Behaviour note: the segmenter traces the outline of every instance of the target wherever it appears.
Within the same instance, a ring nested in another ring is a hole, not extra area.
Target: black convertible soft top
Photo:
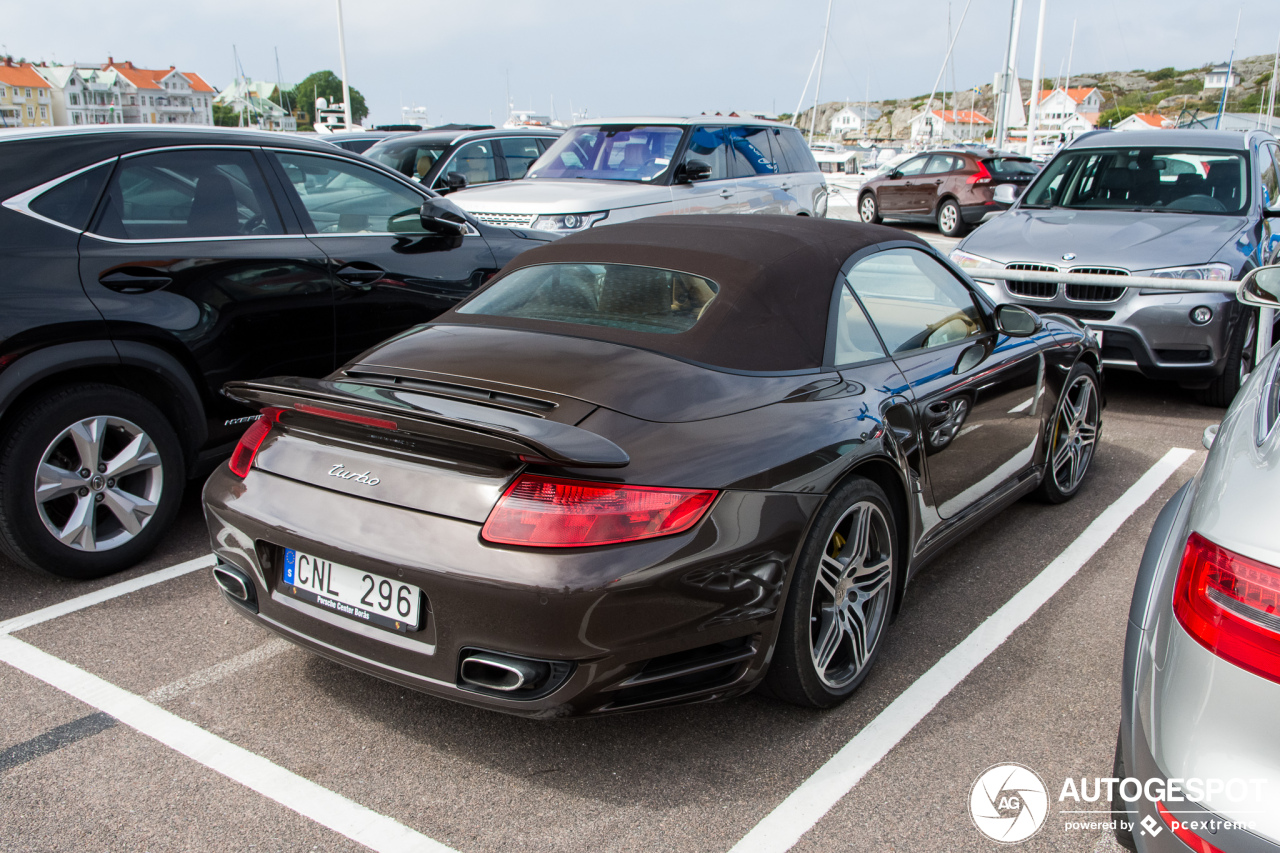
[[[858,250],[889,241],[908,241],[927,247],[924,241],[900,230],[876,225],[794,216],[746,215],[689,215],[655,217],[589,230],[522,253],[502,270],[494,283],[518,269],[536,265],[564,263],[631,264],[694,274],[716,282],[720,291],[693,328],[677,334],[660,334],[599,326],[585,326],[538,319],[459,313],[457,307],[441,315],[435,322],[507,327],[582,337],[648,349],[709,366],[745,371],[794,371],[822,367],[833,287],[843,264]]]

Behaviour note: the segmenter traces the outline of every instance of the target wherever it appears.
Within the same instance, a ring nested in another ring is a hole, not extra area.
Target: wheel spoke
[[[1052,464],[1055,472],[1061,469],[1063,465],[1067,463],[1072,452],[1073,444],[1068,440],[1064,440],[1054,453]]]
[[[107,462],[106,477],[119,478],[138,471],[158,467],[161,463],[161,459],[153,443],[145,433],[139,433],[130,441],[128,445]]]
[[[157,506],[154,502],[122,491],[115,488],[109,488],[103,492],[104,498],[103,503],[119,521],[128,533],[135,535],[140,531],[147,520],[156,510]]]
[[[819,672],[825,672],[838,650],[845,633],[843,624],[835,608],[824,608],[822,612],[822,619],[818,639],[814,645],[813,654],[814,662]]]
[[[77,472],[69,471],[46,462],[42,462],[38,469],[36,483],[36,499],[38,503],[44,503],[62,496],[73,493],[85,485],[84,481]]]
[[[95,500],[90,496],[80,497],[75,508],[67,522],[58,532],[58,539],[64,544],[79,547],[88,551],[95,550],[96,545],[95,532]]]
[[[841,552],[841,557],[847,565],[855,564],[860,565],[867,555],[871,520],[871,512],[865,505],[860,507],[852,522],[849,538]]]
[[[1084,423],[1078,429],[1077,434],[1082,445],[1091,445],[1096,441],[1097,433],[1097,429],[1095,425]]]
[[[846,609],[843,614],[843,620],[846,632],[851,639],[853,671],[858,671],[863,667],[869,654],[867,646],[867,628],[864,615],[860,609],[851,607]]]
[[[96,417],[81,421],[72,426],[68,431],[77,449],[80,459],[81,466],[88,469],[93,473],[98,473],[97,467],[101,460],[101,446],[107,427],[107,417]]]
[[[858,575],[852,587],[859,592],[859,597],[864,600],[869,600],[873,598],[888,585],[891,575],[890,560],[886,560]]]
[[[834,602],[837,593],[837,586],[845,571],[846,567],[835,558],[824,555],[819,564],[817,575],[817,580],[828,593]]]

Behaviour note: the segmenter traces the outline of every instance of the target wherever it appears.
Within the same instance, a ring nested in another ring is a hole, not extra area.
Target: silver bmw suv
[[[1174,380],[1199,391],[1205,403],[1227,406],[1253,367],[1258,313],[1235,302],[1229,294],[1177,292],[1124,287],[1126,275],[1228,281],[1280,257],[1280,148],[1271,133],[1197,130],[1154,130],[1127,132],[1100,131],[1083,135],[1056,155],[1011,210],[987,222],[957,246],[950,257],[980,282],[997,302],[1015,302],[1039,312],[1071,315],[1099,333],[1105,366],[1138,371],[1151,378]],[[1115,275],[1116,286],[1003,281],[993,274],[1006,269]]]

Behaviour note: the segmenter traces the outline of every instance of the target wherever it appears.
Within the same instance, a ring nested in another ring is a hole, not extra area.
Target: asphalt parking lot
[[[914,580],[877,666],[852,700],[829,712],[806,711],[755,695],[724,703],[592,720],[541,722],[506,717],[413,693],[300,651],[234,614],[209,578],[206,537],[195,485],[171,534],[146,563],[103,581],[76,584],[33,575],[0,560],[0,848],[7,850],[359,850],[555,851],[980,850],[998,847],[978,834],[967,813],[969,790],[978,774],[994,763],[1017,762],[1037,770],[1050,792],[1050,815],[1026,850],[1118,850],[1105,830],[1069,830],[1057,794],[1066,778],[1109,776],[1119,713],[1119,678],[1125,618],[1139,558],[1155,514],[1202,461],[1201,431],[1221,416],[1174,387],[1112,373],[1101,441],[1090,476],[1074,501],[1057,507],[1022,500],[943,556]]]

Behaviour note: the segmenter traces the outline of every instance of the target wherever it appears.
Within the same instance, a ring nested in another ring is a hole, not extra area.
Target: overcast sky
[[[708,2],[571,0],[346,0],[344,7],[349,76],[370,104],[372,124],[396,122],[402,105],[424,106],[431,122],[502,123],[508,82],[515,105],[569,119],[571,109],[595,116],[750,111],[793,112],[821,42],[826,0]],[[128,0],[62,0],[50,7],[37,3],[0,3],[0,50],[35,61],[104,62],[109,55],[142,66],[194,70],[221,89],[234,79],[233,44],[246,74],[256,79],[276,80],[275,49],[285,82],[296,82],[317,69],[339,69],[335,0],[226,0],[169,4]],[[1177,0],[1048,0],[1043,75],[1056,78],[1065,68],[1074,19],[1077,27],[1072,72],[1194,66],[1228,59],[1238,10],[1243,12],[1237,56],[1274,53],[1280,31],[1280,1],[1246,0],[1242,3]],[[834,0],[821,100],[899,98],[929,92],[946,51],[948,10],[958,26],[965,0]],[[1003,56],[1013,0],[972,0],[953,55],[958,89],[991,82]],[[1039,0],[1025,0],[1018,66],[1022,77],[1031,77]]]

